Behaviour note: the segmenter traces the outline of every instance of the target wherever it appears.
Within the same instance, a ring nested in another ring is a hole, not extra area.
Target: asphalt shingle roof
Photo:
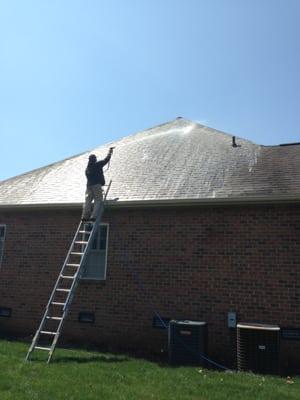
[[[300,145],[280,146],[262,146],[240,138],[235,139],[239,147],[232,147],[232,136],[181,118],[170,122],[119,140],[73,157],[4,181],[0,182],[0,205],[54,204],[83,203],[86,180],[84,173],[89,154],[95,153],[99,159],[104,158],[110,146],[116,147],[108,170],[105,174],[107,180],[112,179],[112,185],[108,199],[118,198],[118,202],[148,200],[211,199],[226,199],[267,198],[281,196],[300,198]]]

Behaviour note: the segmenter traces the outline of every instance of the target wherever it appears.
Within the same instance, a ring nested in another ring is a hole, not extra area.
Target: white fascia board
[[[137,208],[160,207],[180,207],[203,206],[226,205],[261,204],[277,204],[300,203],[300,195],[295,196],[282,196],[233,198],[234,197],[224,198],[184,199],[160,200],[135,200],[125,201],[109,200],[105,203],[107,208]],[[77,209],[82,208],[83,203],[37,203],[33,204],[0,204],[0,210],[7,210],[11,209],[15,210],[20,209]]]

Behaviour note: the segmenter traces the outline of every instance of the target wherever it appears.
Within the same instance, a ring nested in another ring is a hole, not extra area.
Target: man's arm
[[[109,150],[108,154],[104,159],[97,162],[98,165],[102,167],[104,166],[110,161],[112,153],[113,153],[113,148],[112,146]]]

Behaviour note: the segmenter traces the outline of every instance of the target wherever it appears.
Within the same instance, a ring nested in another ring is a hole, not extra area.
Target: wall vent
[[[11,317],[12,311],[12,309],[10,308],[4,307],[0,307],[0,317],[9,317],[7,318]]]
[[[94,323],[95,321],[95,317],[94,313],[90,312],[80,312],[78,317],[78,321],[82,323]]]

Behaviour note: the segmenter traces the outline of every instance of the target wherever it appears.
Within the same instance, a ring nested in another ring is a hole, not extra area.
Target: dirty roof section
[[[95,153],[100,160],[105,157],[110,146],[116,146],[109,168],[105,173],[107,183],[112,178],[112,185],[108,199],[118,199],[117,202],[136,201],[195,199],[226,199],[269,198],[279,196],[296,197],[300,198],[300,145],[280,146],[261,146],[240,138],[236,138],[237,147],[232,147],[232,136],[185,119],[179,118],[175,120],[81,154],[4,181],[0,182],[0,205],[19,205],[83,203],[86,181],[84,173],[89,154]]]

